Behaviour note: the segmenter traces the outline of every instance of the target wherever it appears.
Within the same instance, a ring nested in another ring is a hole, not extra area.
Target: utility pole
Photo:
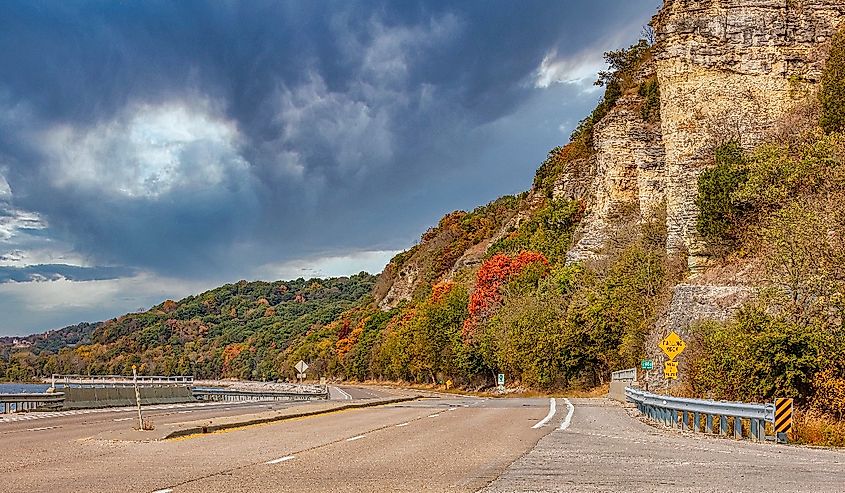
[[[143,431],[144,427],[141,408],[141,402],[139,388],[137,382],[137,376],[136,365],[132,365],[133,377],[133,383],[135,392],[139,423],[139,430]]]

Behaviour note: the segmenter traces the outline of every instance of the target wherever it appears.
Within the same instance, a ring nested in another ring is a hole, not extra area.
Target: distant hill
[[[189,374],[208,378],[231,377],[259,379],[281,378],[274,365],[275,357],[284,350],[293,337],[338,318],[343,311],[365,301],[375,286],[376,277],[363,272],[349,277],[269,282],[240,282],[226,285],[179,301],[168,300],[144,312],[129,314],[97,324],[85,323],[20,339],[31,346],[10,351],[10,342],[0,353],[6,362],[0,360],[0,375],[7,374],[8,378],[21,379],[38,374],[63,373],[106,373],[129,374],[134,363],[144,374]]]

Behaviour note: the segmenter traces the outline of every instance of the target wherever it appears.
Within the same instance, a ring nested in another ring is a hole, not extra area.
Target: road
[[[845,492],[845,452],[783,445],[764,444],[656,429],[630,417],[619,404],[603,399],[572,399],[575,409],[571,426],[565,431],[556,430],[542,439],[533,450],[518,460],[484,491],[485,493],[518,491],[641,492]]]
[[[0,463],[0,491],[136,491],[140,492],[353,491],[748,491],[845,491],[845,453],[693,436],[658,430],[631,418],[621,406],[604,399],[493,399],[431,394],[426,398],[402,403],[342,411],[178,439],[144,442],[102,439],[104,430],[130,426],[125,414],[107,413],[69,416],[0,425],[3,459]],[[179,412],[191,410],[190,419],[226,413],[254,412],[255,403],[238,408],[159,410],[154,420],[161,423],[186,418]],[[357,402],[398,392],[375,388],[344,387],[331,389],[333,399]],[[263,406],[302,405],[270,403]]]

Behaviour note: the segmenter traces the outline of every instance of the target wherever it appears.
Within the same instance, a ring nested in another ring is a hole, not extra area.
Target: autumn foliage
[[[451,281],[443,281],[436,284],[432,287],[432,292],[430,298],[432,302],[436,303],[442,300],[444,296],[448,294],[454,287],[455,283]]]
[[[541,253],[530,251],[524,251],[512,257],[505,254],[496,254],[483,263],[477,274],[475,288],[470,297],[468,305],[469,317],[464,323],[463,334],[465,338],[472,336],[479,321],[488,317],[500,303],[502,298],[501,287],[511,279],[522,272],[529,265],[537,263],[547,266],[549,262]]]

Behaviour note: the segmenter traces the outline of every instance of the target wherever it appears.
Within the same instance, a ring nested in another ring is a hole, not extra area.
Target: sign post
[[[139,430],[143,431],[144,427],[141,408],[141,402],[139,389],[137,381],[137,369],[136,365],[132,365],[133,377],[133,384],[135,392],[139,423]]]
[[[653,369],[653,360],[647,359],[641,360],[641,369],[645,371],[645,390],[648,390],[649,380],[649,371]]]

